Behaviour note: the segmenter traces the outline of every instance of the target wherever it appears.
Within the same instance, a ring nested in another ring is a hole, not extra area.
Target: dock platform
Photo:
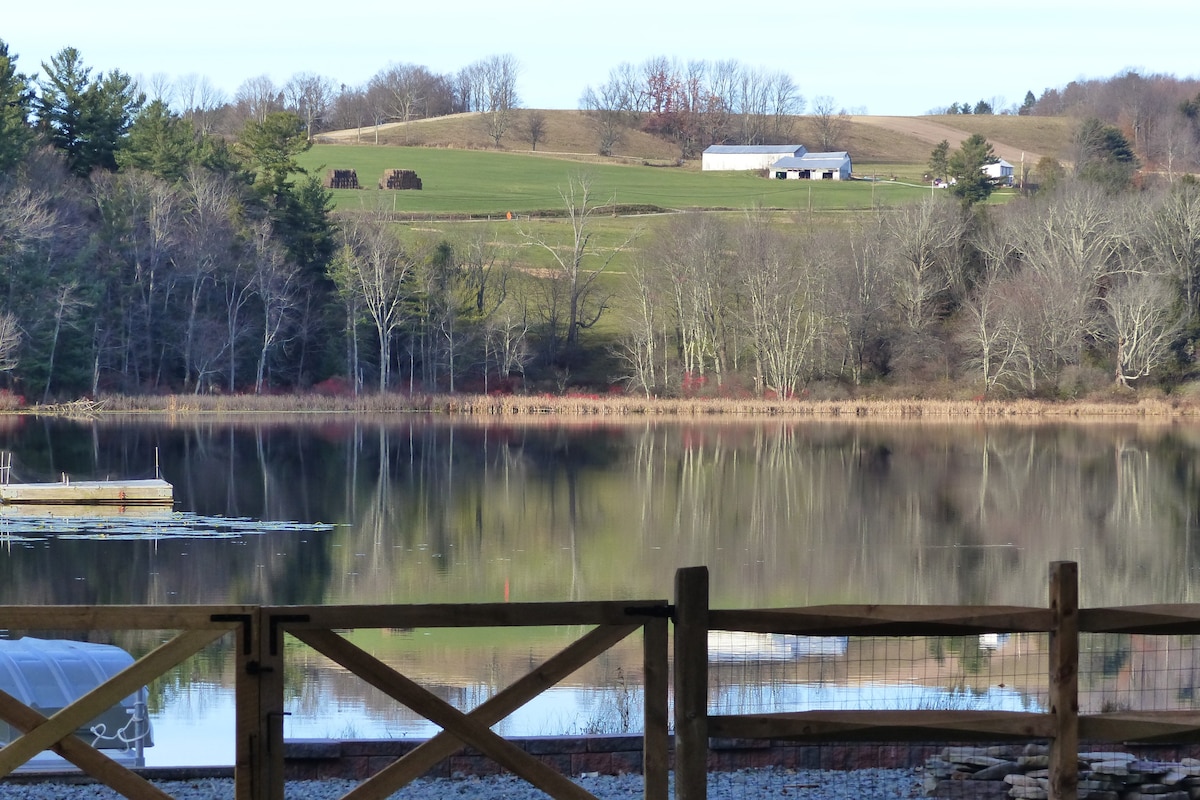
[[[173,485],[164,480],[157,478],[134,480],[94,480],[74,481],[67,479],[57,482],[0,484],[0,503],[7,505],[18,505],[139,506],[169,507],[173,505]]]

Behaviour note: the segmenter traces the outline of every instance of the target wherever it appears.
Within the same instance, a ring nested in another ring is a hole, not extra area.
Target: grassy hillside
[[[319,141],[352,144],[379,144],[393,146],[417,146],[529,153],[532,148],[526,132],[530,110],[522,109],[516,113],[512,126],[497,149],[488,133],[482,115],[470,113],[381,126],[377,137],[374,127],[322,136]],[[588,119],[580,111],[544,110],[545,129],[543,137],[537,144],[537,151],[550,156],[585,161],[611,161],[646,160],[672,163],[679,157],[678,148],[670,142],[640,131],[627,131],[616,151],[618,158],[604,159],[596,155],[596,137]]]
[[[1069,160],[1069,148],[1076,121],[1065,117],[1033,117],[989,115],[941,115],[926,118],[971,134],[979,133],[992,142],[1002,142],[1013,147],[1062,160]]]
[[[612,203],[654,210],[698,208],[739,210],[754,207],[789,210],[867,209],[878,203],[901,203],[929,190],[897,183],[780,181],[765,179],[756,173],[717,172],[606,162],[583,163],[520,153],[442,148],[318,144],[300,158],[302,167],[323,174],[326,169],[355,169],[363,190],[335,190],[335,203],[340,210],[380,208],[414,216],[459,214],[503,217],[508,212],[519,214],[561,210],[563,203],[560,193],[574,175],[587,174],[592,181],[593,200],[602,204]],[[415,169],[424,184],[421,191],[382,191],[377,188],[379,178],[386,169]]]
[[[981,133],[991,141],[1007,145],[1010,151],[1026,151],[1061,158],[1067,150],[1072,122],[1065,118],[970,115],[948,115],[905,118],[929,129],[924,135],[864,122],[865,117],[849,118],[840,148],[850,152],[856,167],[875,165],[925,165],[933,144],[945,137],[939,126],[968,133]],[[531,154],[531,147],[525,132],[530,111],[521,109],[500,148],[495,148],[479,114],[465,114],[357,130],[326,134],[319,139],[324,143],[429,147]],[[675,144],[637,130],[628,130],[615,150],[615,158],[596,156],[596,137],[589,118],[576,110],[544,110],[545,136],[536,146],[539,156],[586,163],[674,163],[679,154]],[[793,119],[793,140],[805,145],[817,141],[812,117],[801,116]],[[699,161],[690,161],[683,168],[699,170]]]

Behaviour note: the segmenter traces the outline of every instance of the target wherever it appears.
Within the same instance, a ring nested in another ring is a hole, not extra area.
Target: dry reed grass
[[[1057,419],[1168,420],[1200,416],[1200,401],[1157,398],[1124,403],[1088,401],[1062,403],[1030,400],[998,401],[903,399],[856,400],[852,399],[812,400],[722,399],[664,399],[623,396],[430,395],[370,394],[356,397],[313,395],[213,395],[111,396],[91,406],[95,413],[162,413],[175,415],[212,414],[377,414],[413,413],[462,417],[673,418],[679,419],[764,417],[771,418],[976,420],[981,419]],[[33,406],[24,413],[63,415],[64,406]]]

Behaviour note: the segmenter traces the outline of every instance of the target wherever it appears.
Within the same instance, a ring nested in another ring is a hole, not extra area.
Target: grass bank
[[[101,400],[13,409],[17,413],[92,418],[115,414],[207,415],[214,414],[349,414],[353,415],[416,414],[452,417],[494,418],[541,417],[631,419],[698,419],[762,417],[783,418],[855,419],[868,418],[949,420],[1027,419],[1060,420],[1070,419],[1165,420],[1200,418],[1200,404],[1190,399],[1155,398],[1120,402],[1082,401],[1065,403],[1029,400],[997,401],[906,399],[866,400],[672,399],[625,396],[432,395],[373,394],[354,397],[315,395],[274,396],[220,395],[114,396]]]

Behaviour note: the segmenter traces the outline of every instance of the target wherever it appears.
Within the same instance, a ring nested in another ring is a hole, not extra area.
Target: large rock
[[[975,781],[1001,780],[1009,775],[1021,773],[1022,769],[1016,762],[1010,761],[1001,761],[1003,762],[986,767],[970,775],[968,780]]]

